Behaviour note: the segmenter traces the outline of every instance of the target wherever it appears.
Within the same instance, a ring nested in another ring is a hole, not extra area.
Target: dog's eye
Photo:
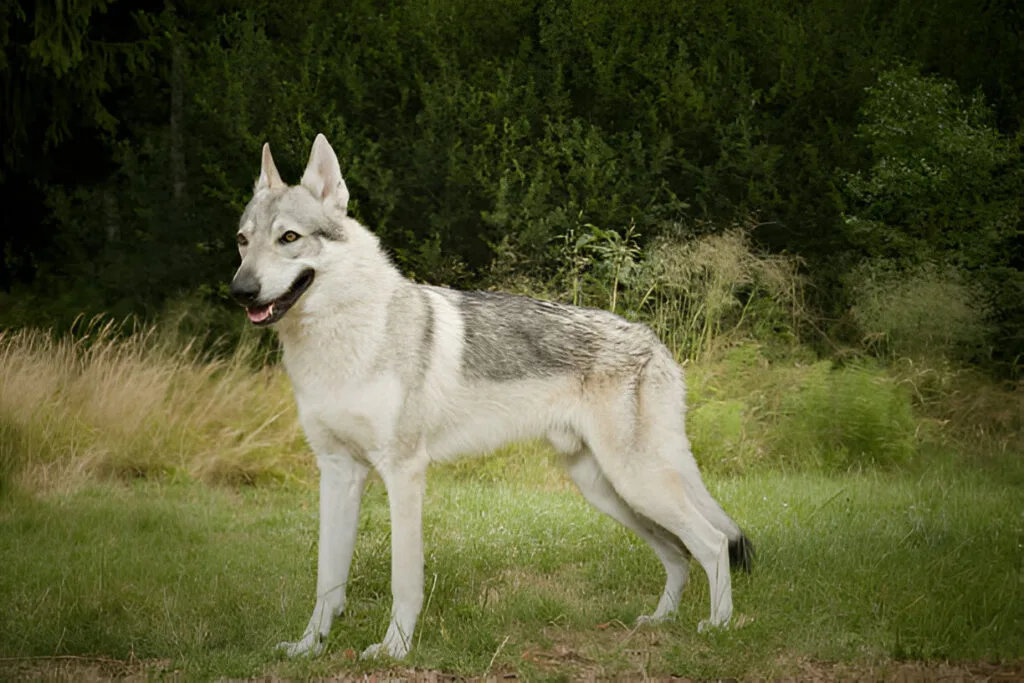
[[[287,231],[280,237],[279,242],[283,244],[290,243],[294,242],[300,238],[300,235],[293,231]]]
[[[241,233],[238,233],[236,236],[237,244],[240,246],[247,246],[248,242],[247,238]]]

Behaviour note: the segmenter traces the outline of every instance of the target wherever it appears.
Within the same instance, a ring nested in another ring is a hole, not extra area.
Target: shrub
[[[949,357],[975,358],[982,353],[992,327],[986,322],[988,308],[986,298],[979,287],[970,285],[956,268],[929,263],[901,268],[891,261],[878,260],[863,263],[847,277],[847,286],[853,303],[851,313],[862,334],[862,339],[869,348],[882,355],[892,357],[934,358]]]
[[[873,155],[870,170],[844,175],[844,189],[848,202],[846,229],[851,242],[873,257],[934,260],[975,268],[1002,264],[1009,256],[1004,247],[1015,237],[1021,218],[1019,153],[1012,141],[1003,137],[991,122],[991,111],[980,95],[964,99],[953,81],[920,76],[915,69],[904,67],[880,73],[876,86],[868,88],[857,133]]]
[[[798,352],[782,362],[770,362],[760,345],[748,343],[736,346],[687,369],[690,408],[688,424],[695,454],[702,466],[710,471],[734,473],[762,467],[803,470],[845,471],[853,467],[896,467],[910,463],[918,450],[918,422],[913,413],[910,388],[870,361],[836,367],[829,361],[806,361]]]
[[[877,312],[864,312],[871,323],[882,323],[882,328],[868,331],[886,333],[885,325],[901,325],[898,318],[917,315],[922,300],[949,295],[948,311],[938,311],[940,329],[925,319],[932,331],[912,342],[903,326],[904,342],[916,353],[922,347],[976,346],[982,327],[968,309],[979,307],[976,293],[961,288],[965,283],[982,289],[996,315],[990,316],[994,325],[985,330],[996,360],[1013,365],[1024,348],[1024,275],[1020,268],[1022,254],[1021,227],[1024,216],[1024,176],[1020,140],[1004,137],[994,125],[992,111],[980,94],[965,98],[951,80],[921,76],[914,68],[904,67],[881,73],[875,86],[868,88],[857,133],[872,155],[869,169],[842,175],[841,184],[847,205],[843,229],[851,245],[870,260],[880,260],[908,270],[908,280],[898,284],[901,293],[887,298],[900,311],[891,316]],[[962,320],[968,325],[962,332],[949,333]],[[956,276],[946,264],[961,270]]]
[[[796,339],[805,316],[802,294],[803,280],[799,272],[800,261],[793,256],[761,254],[753,248],[747,230],[732,229],[719,234],[711,235],[689,242],[667,239],[655,240],[632,281],[629,303],[641,318],[649,322],[662,339],[681,357],[698,359],[717,346],[727,344],[745,333],[763,340]]]
[[[770,440],[782,460],[792,462],[816,461],[828,469],[842,470],[850,467],[871,466],[895,466],[907,464],[915,453],[915,421],[907,391],[882,371],[867,364],[853,365],[835,369],[830,361],[822,361],[811,366],[795,386],[782,393],[779,417]]]

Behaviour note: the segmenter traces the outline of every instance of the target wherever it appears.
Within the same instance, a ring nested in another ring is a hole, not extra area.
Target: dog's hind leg
[[[634,512],[666,530],[677,538],[700,564],[708,576],[711,600],[710,618],[699,624],[699,631],[708,626],[725,626],[730,619],[733,611],[728,545],[728,538],[703,515],[692,499],[677,463],[679,445],[686,440],[681,426],[672,422],[681,421],[682,410],[669,412],[672,402],[643,401],[657,406],[652,414],[637,410],[633,397],[623,391],[616,404],[606,405],[603,419],[595,421],[585,438],[601,470],[616,492]]]
[[[585,447],[565,458],[566,469],[584,497],[596,508],[614,519],[648,543],[664,566],[666,574],[666,583],[656,609],[652,614],[639,617],[637,623],[656,623],[673,614],[677,609],[681,594],[689,578],[689,554],[685,547],[673,536],[662,528],[637,514],[616,492],[614,488],[604,475],[590,450]]]
[[[619,496],[636,512],[676,536],[700,564],[708,576],[711,598],[710,618],[699,623],[699,631],[709,626],[725,626],[730,619],[733,611],[727,536],[705,518],[689,498],[679,471],[668,463],[658,464],[658,458],[644,457],[635,452],[624,458],[621,450],[611,454],[595,449],[595,456],[601,468]]]

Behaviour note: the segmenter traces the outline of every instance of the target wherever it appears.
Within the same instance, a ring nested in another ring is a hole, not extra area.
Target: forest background
[[[1005,378],[1017,378],[1024,349],[1024,136],[1024,9],[1011,0],[729,2],[476,1],[122,2],[6,2],[0,14],[3,144],[0,171],[5,217],[0,246],[0,325],[69,328],[82,314],[148,318],[189,310],[194,331],[238,337],[241,321],[227,302],[226,287],[236,263],[232,234],[257,172],[260,144],[270,140],[283,175],[295,183],[316,132],[324,132],[339,153],[356,217],[376,231],[406,274],[423,281],[462,287],[507,287],[526,278],[532,291],[605,306],[609,287],[630,287],[631,265],[648,261],[652,248],[740,230],[759,253],[798,257],[804,318],[782,331],[818,348],[866,344],[875,352],[938,350]],[[575,284],[605,281],[597,300]],[[740,282],[742,304],[754,285]]]

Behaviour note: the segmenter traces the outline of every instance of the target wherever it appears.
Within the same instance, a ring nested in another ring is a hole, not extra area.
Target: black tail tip
[[[742,533],[736,540],[730,540],[728,545],[730,564],[733,569],[740,569],[749,574],[752,568],[755,555],[755,549],[753,543]]]

